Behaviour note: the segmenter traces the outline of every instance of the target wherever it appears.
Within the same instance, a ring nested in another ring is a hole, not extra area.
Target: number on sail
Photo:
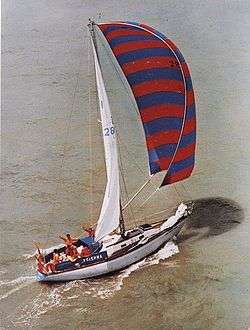
[[[107,136],[113,135],[115,132],[115,130],[113,126],[109,128],[104,128],[104,135]]]

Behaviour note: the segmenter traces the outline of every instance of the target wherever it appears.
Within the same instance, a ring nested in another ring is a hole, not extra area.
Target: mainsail
[[[92,39],[96,76],[96,80],[99,102],[103,135],[105,153],[105,157],[107,177],[107,181],[105,193],[101,210],[95,233],[96,240],[100,240],[119,226],[120,210],[120,196],[119,173],[117,149],[117,141],[116,134],[111,114],[109,103],[104,84],[96,51],[95,46]]]
[[[150,173],[152,175],[165,170],[166,174],[161,186],[173,183],[184,179],[190,176],[194,166],[194,161],[196,134],[195,103],[191,77],[186,63],[181,53],[172,41],[159,32],[146,25],[130,22],[112,22],[97,25],[110,47],[133,93],[140,115],[145,135],[148,154]]]

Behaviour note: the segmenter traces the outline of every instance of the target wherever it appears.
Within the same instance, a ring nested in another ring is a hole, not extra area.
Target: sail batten
[[[102,75],[95,47],[92,39],[92,45],[93,49],[96,74],[96,81],[98,94],[102,128],[104,145],[107,178],[107,182],[102,206],[95,233],[95,237],[98,241],[109,234],[119,226],[120,212],[120,195],[119,172],[118,160],[117,141],[115,128],[113,122],[108,99],[104,84]]]
[[[188,67],[182,54],[173,42],[161,33],[146,25],[133,22],[111,22],[98,25],[121,69],[131,89],[140,115],[147,145],[150,174],[155,174],[162,171],[166,171],[166,175],[161,186],[172,183],[183,179],[190,175],[194,167],[195,137],[196,122],[195,117],[195,104],[192,83]]]

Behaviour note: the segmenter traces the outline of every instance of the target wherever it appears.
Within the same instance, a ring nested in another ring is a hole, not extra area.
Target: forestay
[[[105,157],[107,177],[107,181],[105,193],[101,210],[95,234],[96,240],[101,240],[102,238],[110,233],[119,226],[120,210],[120,197],[119,174],[118,162],[117,143],[115,128],[113,123],[108,99],[104,84],[96,51],[95,46],[92,39],[96,76],[96,80],[99,102],[103,135],[105,153]]]
[[[170,184],[184,179],[190,176],[194,166],[194,161],[196,134],[195,106],[193,89],[190,74],[186,63],[181,53],[171,40],[159,32],[146,25],[132,22],[111,22],[98,25],[121,69],[133,93],[140,115],[145,135],[149,160],[150,174],[155,174],[162,171],[167,171],[162,185]]]

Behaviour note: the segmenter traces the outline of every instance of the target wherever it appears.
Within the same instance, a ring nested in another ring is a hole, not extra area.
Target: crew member
[[[43,273],[45,270],[44,263],[44,259],[43,255],[39,252],[35,255],[35,257],[37,261],[37,271],[41,273]]]
[[[57,249],[54,249],[53,254],[52,260],[45,265],[45,268],[46,272],[55,272],[56,268],[56,267],[60,262],[62,259]]]
[[[39,243],[38,243],[34,241],[33,242],[33,243],[37,249],[37,255],[36,253],[35,257],[37,261],[37,271],[43,273],[41,272],[45,272],[44,256],[43,255],[41,252],[40,248]]]
[[[78,240],[78,238],[73,237],[72,238],[70,234],[66,234],[66,236],[65,237],[61,236],[58,237],[61,238],[63,240],[64,240],[66,246],[71,246],[77,242]]]
[[[86,246],[83,246],[81,252],[80,256],[83,257],[87,257],[91,255],[90,249]]]
[[[65,252],[66,256],[66,257],[69,261],[73,262],[77,259],[79,255],[77,249],[74,245],[68,245]]]
[[[87,236],[94,238],[95,236],[95,232],[93,228],[88,226],[86,227],[85,225],[81,225],[82,229],[89,235]]]

